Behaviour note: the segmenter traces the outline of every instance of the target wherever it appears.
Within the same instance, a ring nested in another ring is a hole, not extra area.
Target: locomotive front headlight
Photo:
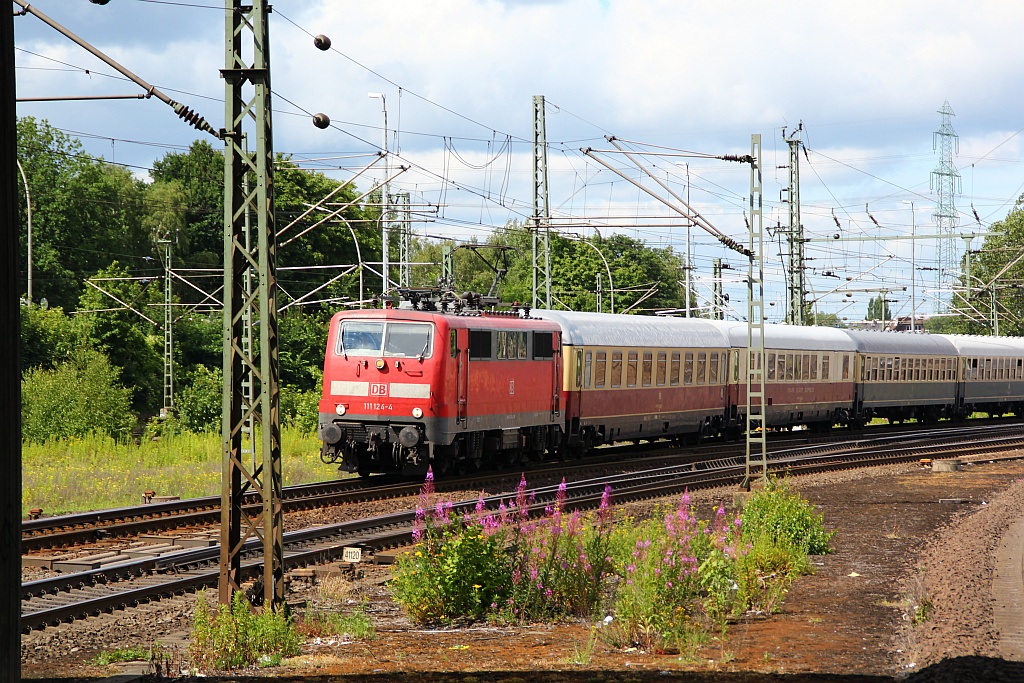
[[[342,416],[346,414],[346,406],[343,404],[337,404],[336,409],[336,414],[340,416]]]
[[[417,419],[421,418],[423,415],[423,410],[419,407],[414,407],[412,410],[412,416]]]
[[[383,370],[386,366],[386,361],[382,358],[378,358],[375,362],[375,367],[379,370]]]

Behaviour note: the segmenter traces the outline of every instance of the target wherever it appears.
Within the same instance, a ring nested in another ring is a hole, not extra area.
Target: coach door
[[[561,382],[561,346],[560,333],[552,333],[552,386],[552,409],[551,407],[552,418],[557,418],[560,414]]]

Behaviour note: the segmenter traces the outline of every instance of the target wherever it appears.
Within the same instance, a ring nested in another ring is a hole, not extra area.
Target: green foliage
[[[219,604],[215,612],[211,611],[204,590],[199,596],[193,619],[193,629],[189,652],[192,664],[201,671],[233,669],[249,665],[277,665],[284,656],[294,656],[300,653],[301,639],[295,629],[291,618],[279,612],[264,610],[254,614],[243,593],[235,592],[230,606]]]
[[[89,330],[83,318],[66,316],[61,308],[44,308],[34,305],[21,308],[21,371],[31,368],[51,369],[60,364],[70,361],[78,350],[95,347],[93,340],[88,336]]]
[[[136,646],[132,646],[109,651],[100,652],[90,663],[99,666],[107,666],[114,663],[140,661],[147,661],[154,657],[159,655],[159,648]]]
[[[891,320],[892,316],[888,302],[884,299],[884,291],[883,293],[869,299],[866,318],[868,320]]]
[[[320,637],[333,635],[355,640],[371,641],[376,639],[376,631],[372,621],[366,613],[364,608],[360,607],[349,614],[343,614],[339,612],[314,609],[309,610],[299,627],[300,631],[307,637]]]
[[[279,336],[280,342],[279,357],[281,382],[303,391],[319,391],[322,378],[322,367],[327,340],[329,316],[308,314],[295,309],[289,309],[279,318]]]
[[[793,545],[777,542],[766,534],[759,534],[750,544],[745,553],[738,558],[737,567],[737,579],[741,599],[749,609],[769,614],[777,612],[781,605],[785,595],[796,576],[810,572],[810,565],[806,554]]]
[[[90,338],[121,370],[120,376],[126,387],[132,388],[135,407],[140,410],[154,408],[161,402],[163,382],[163,338],[156,325],[141,317],[138,312],[149,314],[158,309],[149,306],[163,303],[163,295],[155,281],[144,282],[132,279],[129,271],[115,261],[109,266],[98,271],[96,284],[116,299],[92,287],[84,292],[79,303],[79,309]],[[128,310],[122,302],[136,310]]]
[[[615,597],[615,628],[621,632],[626,642],[646,650],[671,648],[690,649],[694,638],[705,631],[722,629],[728,617],[742,609],[736,578],[736,563],[739,556],[739,525],[726,519],[724,508],[719,507],[712,522],[698,520],[691,506],[688,495],[684,495],[676,509],[668,511],[662,519],[653,519],[624,531],[615,556],[620,578]]]
[[[822,515],[816,514],[808,503],[791,491],[784,480],[770,479],[764,488],[751,497],[743,509],[742,518],[745,539],[753,543],[765,535],[779,545],[792,547],[812,556],[830,553],[830,542],[836,531],[825,532]]]
[[[160,439],[145,438],[138,445],[131,441],[119,443],[109,436],[92,434],[72,439],[51,439],[43,443],[25,442],[22,446],[22,514],[35,507],[42,507],[49,515],[137,505],[143,492],[149,488],[162,495],[169,494],[187,498],[220,495],[222,482],[222,444],[219,431],[196,434],[189,432],[161,432]],[[282,454],[285,485],[308,483],[335,478],[336,473],[321,462],[319,455],[319,442],[315,435],[285,426],[282,430]]]
[[[555,504],[539,519],[529,519],[525,480],[521,482],[515,503],[494,513],[487,513],[481,496],[475,513],[460,521],[451,518],[451,504],[435,499],[431,478],[427,480],[417,512],[416,549],[397,558],[390,586],[393,594],[415,623],[448,623],[458,620],[476,620],[487,616],[514,621],[529,621],[567,615],[588,615],[597,608],[609,567],[606,557],[612,527],[607,502],[590,528],[577,513],[563,515],[564,481]]]
[[[27,441],[41,443],[54,439],[71,439],[99,431],[120,440],[128,438],[136,421],[130,409],[130,391],[118,385],[118,372],[100,351],[84,349],[75,352],[70,360],[52,369],[35,368],[27,371],[22,378],[22,438]]]
[[[175,403],[182,428],[193,433],[198,433],[217,429],[220,425],[223,409],[223,377],[221,369],[217,367],[211,369],[199,364],[193,372],[191,384],[180,389],[175,399]]]
[[[316,434],[319,420],[319,403],[321,396],[321,391],[317,390],[301,391],[289,386],[282,386],[280,392],[281,414],[282,424],[290,426],[310,434]],[[316,368],[317,374],[322,376],[322,370]]]

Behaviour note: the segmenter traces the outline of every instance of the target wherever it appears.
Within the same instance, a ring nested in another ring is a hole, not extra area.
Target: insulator
[[[327,114],[322,113],[318,113],[313,116],[313,125],[320,129],[327,129],[330,125],[330,119]]]
[[[214,131],[200,114],[180,103],[174,103],[172,106],[177,115],[196,129],[210,132]]]
[[[323,51],[329,50],[331,46],[331,42],[330,38],[322,34],[320,34],[314,37],[314,46]]]

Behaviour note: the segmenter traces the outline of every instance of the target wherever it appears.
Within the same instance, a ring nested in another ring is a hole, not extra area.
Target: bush
[[[301,391],[292,386],[282,386],[280,393],[281,416],[282,424],[293,427],[307,433],[316,434],[319,420],[319,403],[321,396],[321,391]]]
[[[185,430],[195,433],[201,433],[219,428],[223,410],[223,376],[220,368],[211,369],[199,364],[192,374],[192,383],[180,390],[175,401],[181,426]]]
[[[621,632],[625,641],[645,650],[675,647],[688,650],[694,635],[709,629],[723,629],[727,618],[742,607],[735,578],[737,558],[743,554],[739,548],[739,520],[727,521],[724,507],[719,507],[712,522],[699,521],[691,508],[688,494],[684,494],[677,508],[668,512],[662,520],[652,520],[623,532],[623,539],[617,543],[616,562],[620,577],[615,596],[615,628]]]
[[[211,612],[204,591],[199,594],[193,621],[193,630],[189,651],[192,664],[201,671],[234,669],[238,667],[259,664],[264,666],[280,664],[282,657],[299,655],[301,640],[293,626],[291,618],[268,609],[254,614],[243,593],[235,592],[230,606],[219,604],[215,612]]]
[[[73,353],[72,360],[53,369],[30,369],[22,377],[22,436],[24,440],[41,444],[50,439],[80,438],[96,431],[122,441],[129,437],[136,421],[131,409],[131,391],[118,385],[118,373],[103,354],[94,350],[82,349]]]
[[[791,491],[785,481],[770,479],[763,490],[757,492],[746,504],[741,517],[746,539],[753,544],[761,535],[774,539],[777,544],[793,547],[808,555],[821,555],[830,552],[830,542],[836,532],[825,532],[822,515],[814,513],[811,505]]]
[[[418,542],[414,551],[397,557],[390,586],[396,601],[405,608],[411,620],[417,623],[449,623],[460,619],[475,620],[488,616],[520,622],[567,615],[587,615],[596,610],[610,565],[606,553],[611,533],[610,489],[606,493],[596,523],[588,525],[578,513],[564,514],[565,484],[561,484],[556,501],[539,519],[529,519],[525,479],[520,482],[515,503],[503,504],[493,514],[485,509],[482,494],[474,513],[460,520],[452,518],[451,504],[435,498],[430,473],[418,506],[414,539]]]

